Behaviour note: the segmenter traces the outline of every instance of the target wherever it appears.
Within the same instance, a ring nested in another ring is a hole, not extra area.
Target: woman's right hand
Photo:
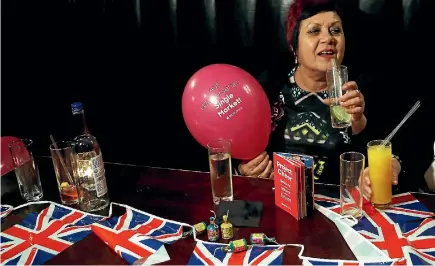
[[[269,155],[265,152],[264,152],[259,155],[250,161],[245,163],[241,163],[238,168],[239,173],[244,176],[254,177],[261,178],[273,178],[273,173],[272,162],[273,161],[269,160]]]

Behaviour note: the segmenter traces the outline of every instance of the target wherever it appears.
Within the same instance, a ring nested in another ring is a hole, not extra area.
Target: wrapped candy
[[[250,236],[250,242],[252,245],[256,244],[260,245],[264,245],[268,243],[274,243],[278,244],[276,241],[276,239],[272,237],[271,238],[267,237],[264,233],[252,233]]]
[[[242,252],[247,250],[252,246],[248,246],[247,241],[244,239],[240,239],[232,241],[226,246],[223,246],[216,249],[214,253],[218,250],[220,250],[226,253],[237,253]]]

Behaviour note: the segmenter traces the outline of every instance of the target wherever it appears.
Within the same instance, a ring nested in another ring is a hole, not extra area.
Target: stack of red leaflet
[[[308,216],[314,211],[314,201],[313,197],[314,193],[314,186],[313,169],[314,164],[313,157],[300,154],[278,153],[274,153],[273,157],[274,163],[275,204],[279,207],[290,214],[298,220]]]

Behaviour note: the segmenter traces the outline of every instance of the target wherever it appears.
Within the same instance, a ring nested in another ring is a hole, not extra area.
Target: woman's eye
[[[320,30],[315,28],[311,29],[309,29],[308,32],[310,34],[318,33]]]
[[[334,34],[338,34],[342,32],[341,28],[335,27],[334,27],[330,29],[330,32]]]

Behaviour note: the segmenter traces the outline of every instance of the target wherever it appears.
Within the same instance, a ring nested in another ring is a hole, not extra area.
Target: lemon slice
[[[66,182],[62,182],[61,184],[61,188],[65,188],[69,187],[69,184]]]
[[[350,122],[351,120],[351,114],[348,114],[345,109],[341,106],[336,105],[338,106],[333,106],[331,109],[332,114],[334,117],[336,119],[341,122],[346,123]]]

